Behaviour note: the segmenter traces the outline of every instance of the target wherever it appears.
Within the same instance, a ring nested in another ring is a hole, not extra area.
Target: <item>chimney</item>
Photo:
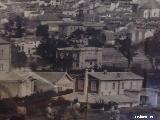
[[[88,77],[88,68],[87,70],[86,68],[85,73],[84,86],[84,94],[87,95],[88,91],[88,80],[89,82]]]

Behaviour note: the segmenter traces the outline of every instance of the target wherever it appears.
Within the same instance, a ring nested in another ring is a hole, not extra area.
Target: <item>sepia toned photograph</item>
[[[160,0],[0,0],[0,120],[160,120]]]

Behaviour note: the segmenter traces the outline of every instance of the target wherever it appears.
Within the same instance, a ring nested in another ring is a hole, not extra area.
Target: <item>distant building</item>
[[[0,38],[0,72],[6,72],[10,71],[11,63],[11,50],[10,43],[6,41],[2,38]]]
[[[83,29],[83,27],[82,23],[78,22],[74,22],[76,21],[72,22],[66,22],[59,24],[59,27],[60,35],[65,36],[69,37],[67,36],[71,35],[71,33],[78,29]]]
[[[30,8],[26,8],[24,11],[24,17],[31,19],[31,18],[36,17],[42,14],[37,8],[33,7],[28,7]]]
[[[155,1],[156,0],[152,0],[150,1],[149,1],[141,7],[139,9],[139,16],[145,18],[145,19],[152,18],[160,17],[160,6],[159,2]]]
[[[50,3],[49,4],[53,6],[57,6],[61,5],[61,0],[50,0]]]
[[[141,24],[131,23],[127,25],[126,28],[123,29],[118,32],[116,32],[120,35],[119,38],[123,39],[123,38],[125,39],[127,33],[131,34],[130,35],[130,39],[131,37],[132,44],[136,44],[144,42],[146,38],[152,37],[154,34],[158,26],[154,25],[156,24],[149,23],[145,24],[143,23]]]
[[[73,16],[76,17],[77,13],[76,9],[72,8],[68,9],[63,9],[63,12],[61,12],[65,15]]]
[[[63,21],[61,20],[57,14],[48,13],[50,14],[45,14],[38,17],[39,22],[40,20],[41,25],[48,25],[49,27],[49,32],[51,33],[59,31],[60,28],[59,27],[60,23],[61,25]]]
[[[66,48],[58,48],[57,53],[57,58],[62,57],[62,58],[67,54],[71,54],[73,61],[72,65],[72,69],[85,69],[88,65],[88,67],[92,67],[96,65],[100,66],[102,63],[102,48],[92,47],[88,47],[76,48],[72,47],[68,47]]]
[[[83,25],[84,29],[90,28],[99,29],[97,30],[101,29],[100,30],[104,28],[105,26],[105,24],[97,22],[84,22]]]
[[[115,45],[115,37],[116,39],[114,31],[108,30],[104,30],[103,33],[105,34],[106,38],[106,43],[104,44],[109,45]]]
[[[30,36],[26,36],[28,37],[23,37],[19,39],[14,39],[14,44],[19,46],[20,47],[20,51],[22,52],[26,52],[25,53],[28,57],[32,55],[34,55],[35,51],[36,53],[36,48],[39,46],[40,42],[41,41],[38,41],[36,37]]]

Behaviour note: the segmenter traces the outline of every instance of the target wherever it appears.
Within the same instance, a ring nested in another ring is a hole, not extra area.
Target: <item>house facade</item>
[[[160,6],[158,2],[153,0],[154,1],[149,1],[141,7],[139,9],[139,16],[146,19],[151,18],[155,18],[160,17]]]
[[[19,39],[15,39],[13,40],[15,45],[19,46],[20,47],[20,51],[22,52],[26,52],[25,53],[28,57],[32,55],[34,55],[35,51],[36,53],[36,48],[39,46],[40,42],[41,41],[37,40],[37,38],[31,35],[32,36],[23,37]]]
[[[144,88],[140,90],[133,89],[127,90],[124,91],[124,92],[127,96],[134,97],[139,101],[139,105],[143,106],[147,106],[145,105],[149,106],[156,107],[160,106],[160,101],[159,103],[160,97],[160,90],[152,88]]]
[[[29,96],[33,94],[34,92],[34,81],[30,80],[32,79],[26,78],[18,73],[16,72],[2,72],[4,73],[0,73],[0,99],[9,98],[18,97],[22,98],[21,97]]]
[[[142,77],[131,72],[106,72],[108,71],[100,72],[90,72],[86,71],[85,73],[85,77],[83,78],[84,77],[77,78],[75,84],[75,92],[72,94],[70,96],[72,95],[78,98],[80,101],[85,102],[86,102],[86,96],[88,96],[88,103],[93,104],[91,103],[95,103],[99,100],[104,100],[105,103],[107,103],[111,101],[114,102],[118,103],[118,107],[132,107],[137,106],[140,104],[140,100],[136,98],[135,97],[133,94],[129,96],[130,95],[126,94],[125,90],[130,90],[133,88],[139,91],[143,90],[142,89],[143,77]],[[68,95],[66,99],[72,99],[68,97],[69,95]]]
[[[10,71],[10,70],[11,64],[10,66],[11,62],[11,50],[10,43],[1,38],[0,39],[0,72],[6,72]]]
[[[68,47],[66,48],[58,48],[57,53],[57,58],[61,57],[63,59],[64,56],[66,56],[66,54],[70,54],[73,60],[72,65],[72,69],[83,69],[87,67],[85,66],[92,67],[95,65],[101,65],[102,63],[102,48],[92,47],[88,47],[76,48],[72,47]]]

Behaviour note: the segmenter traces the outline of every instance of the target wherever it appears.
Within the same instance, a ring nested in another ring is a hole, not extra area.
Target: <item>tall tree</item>
[[[12,57],[11,55],[12,59],[12,65],[16,68],[18,68],[25,67],[27,63],[27,57],[25,53],[26,52],[20,51],[20,47],[18,46],[13,45],[11,46],[12,48],[12,55],[11,53]]]
[[[151,61],[153,69],[157,70],[158,63],[160,62],[159,60],[160,56],[160,51],[159,53],[160,49],[160,38],[159,34],[160,36],[160,31],[157,31],[154,35],[154,36],[149,39],[148,38],[145,42],[145,53],[147,54]]]

